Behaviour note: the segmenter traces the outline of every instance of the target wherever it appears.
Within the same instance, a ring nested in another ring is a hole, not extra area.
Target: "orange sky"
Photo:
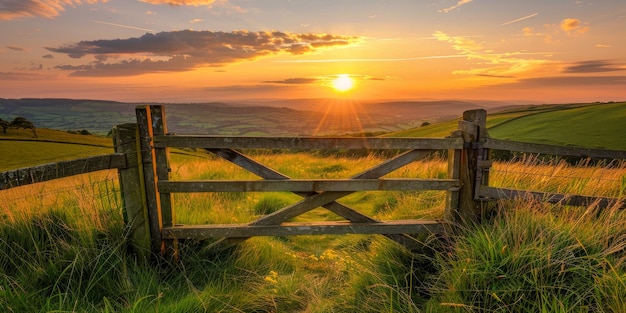
[[[537,0],[517,1],[476,0],[396,1],[318,1],[154,0],[105,1],[100,0],[2,0],[0,4],[0,28],[0,98],[57,97],[156,102],[190,102],[247,99],[302,98],[404,99],[411,100],[430,98],[449,99],[521,100],[532,102],[576,102],[626,100],[626,41],[620,30],[626,28],[626,6],[622,0],[586,1]],[[338,93],[330,83],[340,75],[348,75],[354,82],[354,89]]]

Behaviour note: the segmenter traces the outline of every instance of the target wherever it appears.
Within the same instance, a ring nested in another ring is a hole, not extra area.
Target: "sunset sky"
[[[0,0],[0,98],[54,97],[157,102],[192,102],[255,99],[308,98],[399,99],[448,99],[522,100],[543,103],[553,103],[626,100],[626,2],[622,0],[392,0],[388,1],[348,0],[54,0]],[[332,88],[338,78],[339,88]]]

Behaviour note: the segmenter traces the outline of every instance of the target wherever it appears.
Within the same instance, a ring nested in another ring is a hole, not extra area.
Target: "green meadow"
[[[626,311],[626,219],[619,207],[575,207],[524,201],[502,201],[493,205],[493,213],[479,224],[470,225],[446,236],[417,236],[421,249],[408,251],[381,235],[255,237],[228,251],[217,253],[207,248],[207,242],[183,242],[180,246],[180,261],[140,259],[132,252],[115,170],[94,173],[0,191],[0,312],[17,312],[622,312]],[[504,187],[623,198],[626,194],[626,161],[572,164],[529,157],[494,164],[489,184]],[[177,222],[189,224],[220,223],[246,223],[300,199],[291,193],[264,193],[174,194]],[[253,158],[293,178],[346,178],[385,160],[379,155],[310,154],[253,151]],[[21,141],[0,140],[0,165],[17,157],[23,165],[35,165],[58,156],[111,153],[110,138],[42,131],[38,143],[24,134]],[[437,191],[405,192],[367,192],[357,192],[339,201],[381,220],[416,218],[435,219],[443,217],[445,193]],[[178,151],[171,156],[172,179],[249,179],[254,177],[237,167],[201,151]],[[523,110],[488,116],[494,134],[525,120],[542,117],[546,121],[582,114],[590,107],[617,115],[624,112],[624,103],[551,110]],[[389,175],[393,177],[445,178],[447,160],[435,155]],[[419,127],[414,131],[435,136],[445,136],[456,128],[456,121]],[[299,221],[334,220],[338,217],[321,208],[298,217]],[[597,120],[579,119],[581,123],[604,124]],[[21,152],[5,156],[5,148]],[[612,141],[624,140],[614,132]]]
[[[626,103],[615,103],[588,105],[543,112],[539,114],[530,114],[507,120],[490,127],[489,132],[494,138],[559,145],[569,145],[589,147],[601,149],[626,150],[626,139],[618,134],[625,132],[624,121],[626,121]]]
[[[543,105],[526,107],[488,115],[487,126],[490,137],[498,139],[557,145],[585,147],[616,150],[626,150],[626,139],[620,135],[624,133],[624,122],[626,118],[626,102],[612,103],[581,104],[573,105]],[[385,136],[410,137],[443,137],[447,136],[458,127],[458,121],[452,120],[409,130],[386,134]]]

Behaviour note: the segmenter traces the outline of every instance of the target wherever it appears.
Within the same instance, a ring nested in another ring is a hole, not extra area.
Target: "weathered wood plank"
[[[234,150],[230,149],[213,149],[207,148],[206,150],[213,153],[218,156],[249,171],[263,178],[272,179],[289,179],[289,177],[266,166]]]
[[[130,230],[131,245],[137,254],[144,260],[148,258],[151,249],[150,232],[150,226],[148,220],[148,213],[145,198],[143,178],[139,164],[138,132],[136,124],[125,124],[113,127],[113,138],[115,150],[117,152],[126,154],[128,159],[133,159],[134,166],[130,166],[118,171],[121,192],[124,205],[123,210],[124,219],[125,223]]]
[[[150,106],[141,106],[136,108],[136,115],[138,124],[140,152],[141,156],[141,172],[144,178],[145,197],[148,213],[151,237],[152,252],[159,253],[165,252],[161,235],[162,223],[160,200],[156,183],[158,178],[156,172],[156,158],[152,144],[153,132],[153,122],[150,110]]]
[[[305,150],[320,149],[403,149],[438,150],[461,149],[463,145],[462,140],[457,138],[399,138],[387,137],[383,138],[375,137],[336,137],[332,138],[326,137],[255,137],[233,136],[211,136],[189,135],[178,135],[174,136],[155,136],[154,141],[155,147],[178,147],[224,149],[301,149]]]
[[[289,177],[273,170],[257,162],[238,152],[231,149],[206,149],[218,156],[242,167],[255,174],[263,178],[279,180],[282,179],[290,179]],[[322,206],[336,214],[352,222],[358,223],[373,222],[378,222],[377,220],[370,217],[338,202],[333,201]],[[396,157],[406,164],[428,156],[429,151],[422,151],[411,150]],[[397,234],[385,234],[386,237],[397,242],[402,245],[409,247],[415,242],[405,235]],[[305,197],[313,195],[313,192],[296,192],[295,194]],[[389,167],[389,165],[380,165],[386,171],[393,171],[393,167]]]
[[[185,239],[190,238],[203,240],[204,239],[224,237],[232,237],[236,238],[258,236],[314,235],[327,234],[415,234],[426,233],[431,234],[444,232],[444,222],[440,221],[422,220],[398,220],[396,221],[391,221],[372,223],[328,222],[304,223],[283,223],[279,225],[264,225],[250,226],[238,224],[228,224],[196,225],[169,227],[163,229],[163,237],[171,239]]]
[[[291,178],[270,168],[236,151],[229,149],[206,149],[209,151],[224,159],[225,159],[261,177],[262,178],[274,180],[285,180]],[[325,208],[340,216],[345,218],[350,221],[355,222],[371,222],[377,221],[344,205],[336,202],[332,202],[323,206]],[[307,197],[314,194],[310,192],[295,192],[295,194],[303,197]]]
[[[446,196],[446,205],[444,215],[445,219],[449,221],[454,221],[458,219],[459,202],[460,190],[460,186],[459,188],[451,189],[447,191]],[[460,176],[461,168],[460,170],[461,158],[462,150],[448,150],[448,179],[459,180],[459,186],[460,184]]]
[[[247,170],[265,179],[282,180],[289,179],[291,178],[266,166],[232,149],[206,149],[206,150]],[[343,217],[352,222],[377,222],[377,221],[368,216],[361,213],[345,205],[333,201],[323,206],[323,207],[340,216]],[[246,238],[229,238],[231,239],[221,240],[213,244],[217,246],[227,247],[242,241]],[[315,194],[311,192],[296,192],[295,194],[303,197],[307,197]],[[386,235],[390,238],[399,242],[407,241],[402,238],[391,238],[394,237],[398,237],[398,235]]]
[[[531,143],[492,139],[488,139],[484,144],[484,147],[492,149],[514,151],[532,153],[549,154],[567,156],[601,158],[622,159],[626,159],[626,151],[597,149],[574,147],[558,146],[542,144]]]
[[[169,147],[153,147],[153,157],[156,162],[154,168],[156,176],[157,191],[161,215],[161,227],[172,227],[175,223],[175,213],[171,194],[167,193],[163,193],[159,190],[158,183],[169,181],[170,170]],[[153,136],[158,136],[167,134],[168,133],[164,106],[157,105],[149,106],[150,114],[152,122],[152,132]],[[171,240],[163,240],[163,252],[167,255],[177,257],[178,252],[177,243]]]
[[[292,218],[307,212],[317,207],[326,205],[353,192],[322,192],[304,199],[297,203],[274,212],[263,217],[252,223],[259,225],[268,225],[282,223]],[[378,178],[429,154],[429,152],[421,150],[410,150],[350,178],[359,179],[371,179]]]
[[[563,194],[534,191],[512,189],[481,186],[479,191],[481,196],[497,199],[515,199],[519,198],[523,199],[528,198],[534,199],[545,202],[577,206],[585,206],[593,204],[596,204],[602,207],[611,207],[615,205],[622,209],[626,208],[626,199],[609,198],[603,197],[587,196],[571,194]]]
[[[474,147],[483,142],[488,138],[486,131],[486,111],[482,109],[477,110],[465,111],[463,114],[463,120],[459,121],[459,126],[460,134],[465,143],[465,148],[461,150],[460,156],[457,158],[458,163],[454,166],[459,166],[458,173],[452,174],[458,174],[462,187],[459,191],[458,196],[458,201],[456,209],[447,212],[446,217],[459,224],[466,224],[476,221],[483,215],[481,204],[477,199],[476,192],[476,185],[481,181],[478,175],[478,163],[481,159],[481,150]]]
[[[0,190],[3,190],[26,185],[77,175],[103,170],[125,168],[129,165],[123,152],[104,155],[94,156],[83,158],[40,165],[32,167],[23,168],[2,172],[0,172]]]
[[[158,186],[160,193],[216,192],[257,192],[280,191],[305,192],[338,191],[392,190],[406,191],[407,190],[448,190],[455,187],[459,187],[459,180],[435,179],[417,179],[399,178],[397,179],[325,179],[311,180],[303,179],[281,180],[242,180],[234,181],[222,180],[200,181],[159,181]]]

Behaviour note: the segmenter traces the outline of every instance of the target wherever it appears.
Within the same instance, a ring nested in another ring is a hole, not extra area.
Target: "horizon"
[[[67,1],[1,0],[0,5],[0,38],[4,44],[0,49],[0,97],[13,99],[30,98],[54,98],[85,99],[125,102],[180,103],[267,101],[322,98],[356,101],[498,101],[506,103],[587,103],[626,100],[626,44],[617,30],[626,27],[626,8],[620,0],[549,2],[535,0],[510,3],[476,0],[398,1],[390,3],[375,1],[318,1],[314,3],[273,0],[260,3],[245,0],[143,0],[120,2],[103,0]]]

